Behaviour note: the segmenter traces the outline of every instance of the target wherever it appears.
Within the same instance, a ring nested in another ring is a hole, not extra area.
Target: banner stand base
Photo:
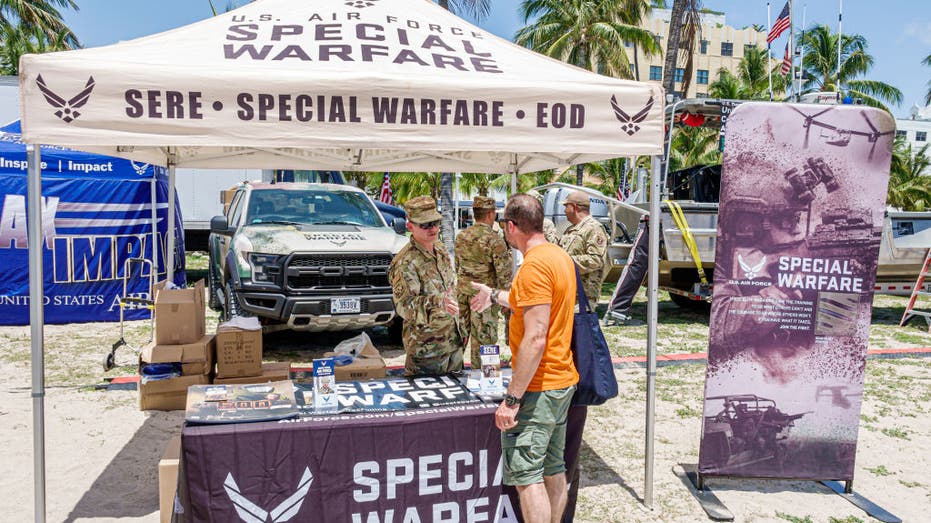
[[[865,497],[853,491],[852,486],[852,481],[848,481],[843,484],[837,481],[823,480],[819,482],[829,488],[837,494],[846,499],[859,508],[866,512],[869,516],[885,523],[902,523],[901,519],[895,516]]]
[[[710,519],[716,521],[732,521],[735,519],[733,514],[720,500],[704,483],[704,479],[697,470],[697,465],[691,464],[680,464],[684,474],[677,473],[686,485],[691,493],[699,503]]]

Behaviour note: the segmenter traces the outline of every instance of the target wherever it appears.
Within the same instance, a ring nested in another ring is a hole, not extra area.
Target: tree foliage
[[[24,34],[34,35],[40,34],[44,36],[39,41],[52,42],[62,40],[69,50],[80,46],[78,39],[65,24],[59,8],[67,8],[78,10],[78,5],[72,0],[0,0],[0,27],[4,32],[5,39],[7,31],[21,29]]]
[[[890,169],[890,177],[887,198],[887,205],[906,211],[926,211],[931,210],[931,163],[931,159],[928,155],[929,145],[925,145],[916,152],[904,137],[896,137]]]
[[[735,74],[725,68],[721,68],[718,72],[718,78],[709,85],[709,95],[716,98],[743,100],[769,100],[769,79],[767,75],[768,50],[750,47],[745,50],[744,55],[739,62]],[[786,86],[786,78],[780,73],[781,62],[770,68],[769,74],[772,78],[773,96],[781,98]]]
[[[900,90],[883,82],[861,78],[868,73],[874,62],[873,56],[868,52],[868,43],[863,36],[856,34],[844,34],[841,38],[841,56],[839,69],[837,52],[838,44],[838,35],[832,32],[827,26],[818,24],[810,28],[803,33],[800,39],[800,45],[804,51],[803,67],[805,80],[803,84],[803,92],[827,91],[832,92],[845,92],[854,98],[861,98],[864,104],[888,110],[886,103],[901,105],[903,96]]]
[[[540,53],[603,75],[621,78],[632,78],[629,60],[624,46],[628,43],[635,45],[648,56],[661,51],[652,32],[639,27],[640,20],[650,9],[650,3],[644,0],[523,0],[520,7],[520,14],[526,22],[536,17],[536,21],[519,29],[515,36],[515,42]]]
[[[71,49],[68,39],[73,36],[70,30],[65,29],[60,33],[51,37],[45,32],[36,27],[0,25],[0,75],[18,76],[20,57],[26,54],[37,54]]]

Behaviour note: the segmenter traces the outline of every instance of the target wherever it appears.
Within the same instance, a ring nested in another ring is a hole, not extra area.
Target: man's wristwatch
[[[498,297],[501,291],[498,289],[496,289],[492,288],[490,294],[491,304],[494,305],[498,303]]]
[[[504,401],[506,405],[510,407],[520,404],[521,398],[515,396],[507,392],[504,397]]]

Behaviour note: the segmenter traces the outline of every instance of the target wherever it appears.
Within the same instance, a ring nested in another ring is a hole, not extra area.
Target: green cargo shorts
[[[565,472],[564,452],[566,432],[567,413],[576,387],[574,385],[564,389],[525,393],[518,413],[516,426],[501,435],[503,462],[503,481],[505,485],[520,486],[529,485],[542,482],[544,476],[551,476]]]

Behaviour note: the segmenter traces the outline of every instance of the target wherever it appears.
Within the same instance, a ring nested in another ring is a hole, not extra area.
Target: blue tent
[[[157,245],[158,281],[165,278],[164,266],[167,224],[167,172],[161,167],[51,146],[43,146],[41,151],[44,243],[45,320],[49,324],[119,320],[119,309],[115,302],[123,293],[124,261],[129,258],[153,259],[153,245]],[[0,129],[0,325],[29,325],[29,297],[26,199],[27,183],[27,156],[18,121]],[[149,265],[136,264],[129,278],[127,294],[148,298]],[[184,252],[181,213],[175,216],[176,256],[175,283],[184,285]],[[131,319],[148,318],[148,310],[127,310],[126,317]],[[157,224],[157,241],[153,242],[153,217]],[[152,200],[156,201],[154,218],[152,210]]]

